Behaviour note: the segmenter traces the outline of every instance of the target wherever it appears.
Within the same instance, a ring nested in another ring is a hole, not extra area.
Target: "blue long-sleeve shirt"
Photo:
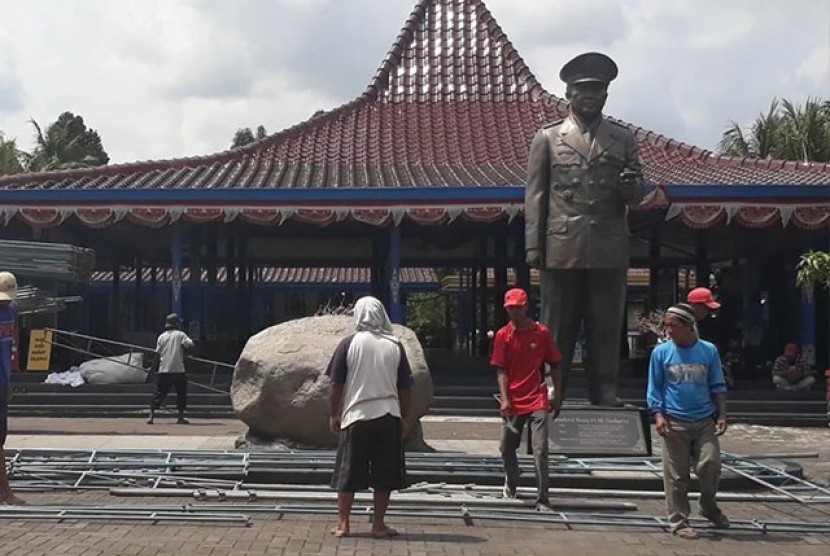
[[[651,413],[661,413],[668,417],[683,421],[698,421],[712,416],[716,411],[711,394],[723,393],[727,390],[717,349],[712,343],[698,339],[693,345],[685,347],[678,346],[672,341],[658,345],[652,352],[649,368],[649,379],[647,393],[647,402]]]

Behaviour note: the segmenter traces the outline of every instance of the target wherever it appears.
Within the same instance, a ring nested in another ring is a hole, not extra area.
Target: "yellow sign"
[[[42,330],[32,330],[30,334],[30,338],[28,354],[27,371],[49,371],[50,365],[52,345],[52,331]]]

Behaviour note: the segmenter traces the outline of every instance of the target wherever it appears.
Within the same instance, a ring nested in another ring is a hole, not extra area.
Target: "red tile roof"
[[[544,90],[481,0],[420,0],[366,90],[359,98],[251,145],[207,156],[116,165],[89,169],[0,177],[0,189],[143,189],[284,188],[494,186],[524,184],[528,145],[536,128],[567,113],[566,102]],[[647,181],[656,184],[830,184],[830,165],[724,157],[631,125],[638,138]]]

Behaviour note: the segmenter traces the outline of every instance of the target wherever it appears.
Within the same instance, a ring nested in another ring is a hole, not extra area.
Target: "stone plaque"
[[[587,407],[567,407],[562,410],[558,418],[549,422],[549,445],[551,454],[561,454],[571,456],[597,457],[606,456],[651,456],[651,438],[648,418],[646,412],[637,408],[600,408],[589,406]]]

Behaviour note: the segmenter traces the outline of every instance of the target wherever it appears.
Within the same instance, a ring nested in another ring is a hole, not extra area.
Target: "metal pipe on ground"
[[[670,527],[665,517],[636,514],[623,514],[584,512],[541,512],[528,508],[506,509],[482,509],[460,505],[455,512],[442,508],[437,511],[421,507],[406,507],[390,508],[386,516],[433,519],[461,519],[469,526],[475,525],[475,521],[504,521],[555,524],[571,527],[576,525],[633,528],[655,528],[665,530]],[[206,514],[213,512],[242,511],[253,514],[302,515],[336,515],[337,510],[334,504],[318,505],[224,504],[190,504],[182,506],[136,506],[143,512],[202,512]],[[763,534],[776,532],[830,534],[830,524],[813,522],[745,520],[732,520],[731,530],[754,532]],[[354,505],[352,515],[372,515],[373,511],[370,505]],[[712,526],[706,520],[692,519],[691,524],[698,530],[711,530]]]
[[[337,503],[337,494],[332,491],[323,493],[319,492],[282,492],[243,490],[233,491],[211,490],[184,491],[185,489],[175,489],[176,496],[187,495],[199,500],[240,500],[244,501],[265,500],[283,500],[289,502],[316,503],[324,502],[333,504]],[[471,506],[505,508],[519,508],[528,507],[531,501],[495,498],[479,498],[472,496],[421,495],[401,494],[393,497],[390,503],[391,508],[410,505],[436,507],[463,505]],[[557,508],[577,510],[637,511],[637,505],[629,502],[605,501],[553,500],[552,505]],[[110,490],[110,494],[116,496],[159,496],[159,489],[129,489],[115,488]],[[372,503],[371,493],[358,493],[355,498],[356,503]]]
[[[550,488],[549,492],[553,499],[557,496],[566,496],[599,498],[663,499],[665,495],[662,491],[634,490],[556,488]],[[794,502],[791,497],[779,494],[728,492],[717,492],[717,499],[726,502]],[[497,496],[501,495],[502,487],[467,485],[435,484],[433,485],[415,485],[420,491],[438,493],[448,491],[452,492],[457,491],[462,492],[471,491],[485,493]],[[517,494],[535,495],[535,489],[524,487],[517,487]],[[689,499],[699,499],[700,492],[688,492]],[[830,503],[830,497],[815,498],[816,502]]]
[[[78,506],[66,507],[44,506],[0,506],[0,519],[20,521],[64,521],[71,520],[94,521],[135,521],[155,523],[166,522],[201,522],[239,524],[250,527],[251,521],[251,516],[240,514],[192,511],[173,508],[162,510],[145,509],[140,507],[130,508],[103,508]]]

